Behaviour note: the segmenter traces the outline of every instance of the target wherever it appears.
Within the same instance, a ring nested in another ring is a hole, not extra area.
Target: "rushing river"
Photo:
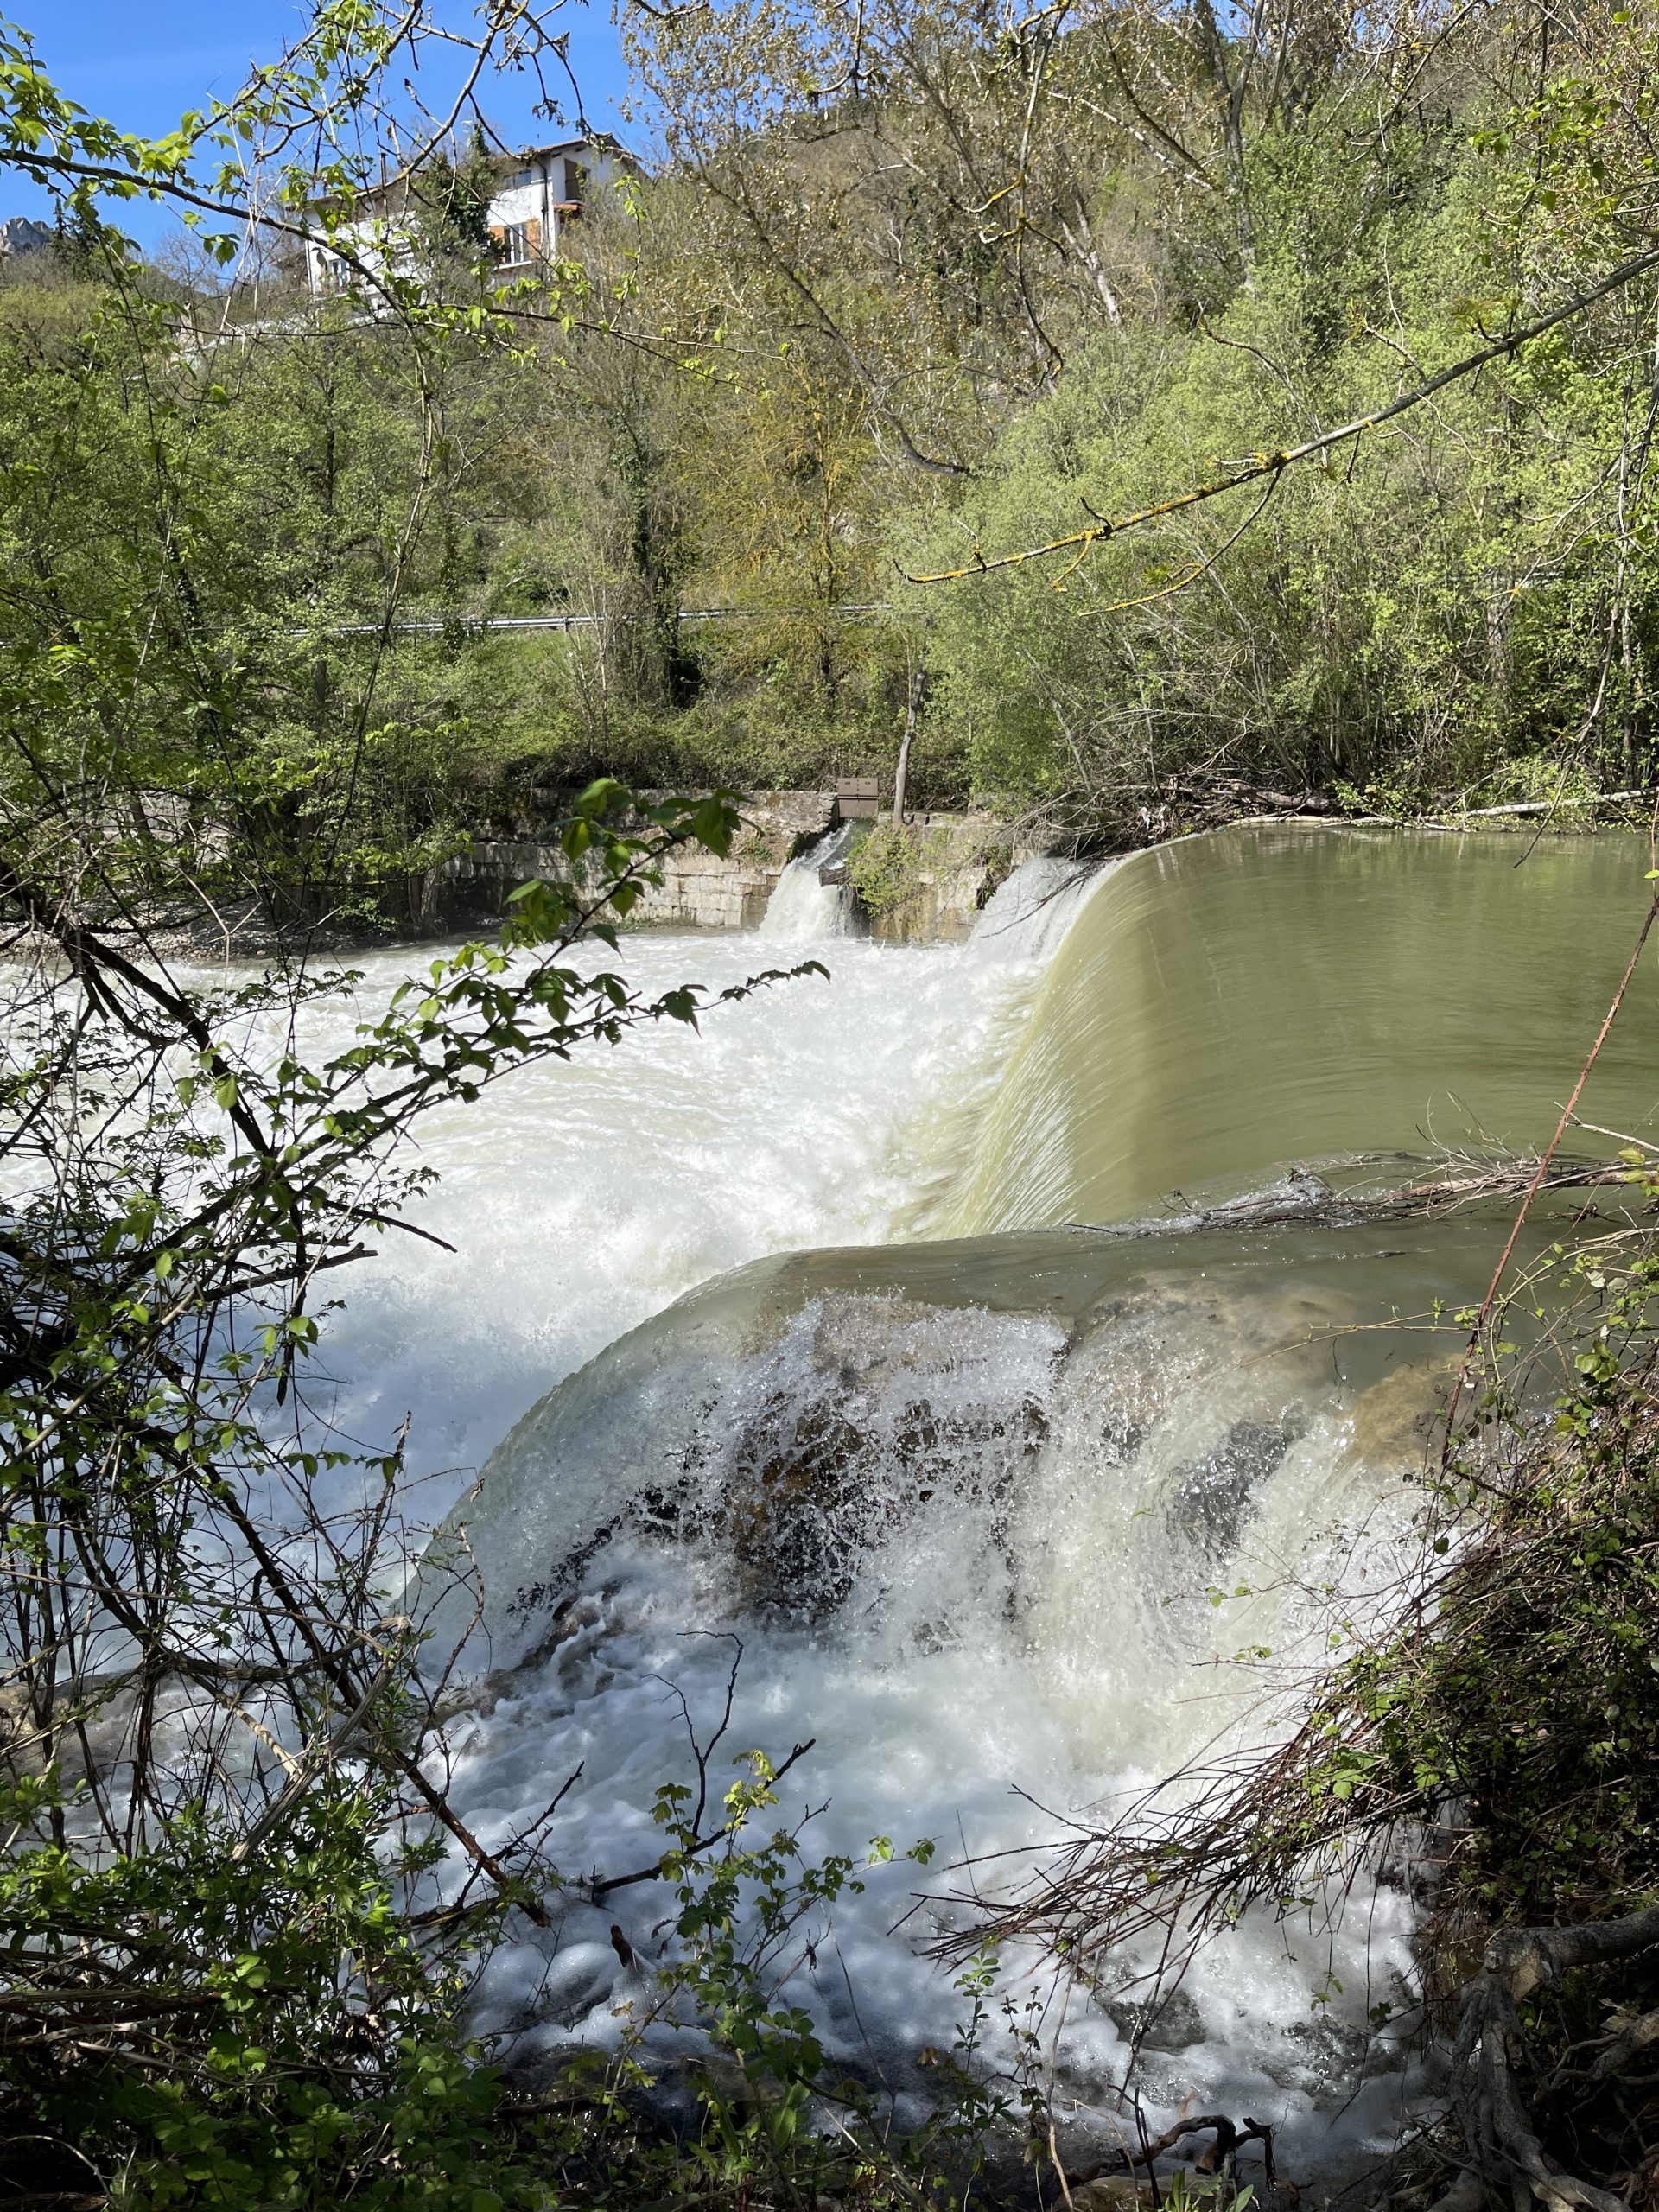
[[[1265,1188],[1337,1155],[1542,1143],[1609,1000],[1648,894],[1645,842],[1240,830],[1134,857],[1080,884],[1041,864],[998,895],[967,948],[891,949],[837,935],[837,902],[799,868],[780,886],[764,938],[626,938],[623,960],[643,983],[728,982],[804,944],[832,970],[709,1015],[702,1037],[665,1028],[512,1083],[425,1132],[442,1185],[423,1218],[458,1250],[404,1245],[363,1277],[326,1342],[342,1427],[374,1440],[411,1413],[411,1461],[445,1503],[483,1466],[466,1519],[488,1598],[471,1650],[480,1694],[455,1729],[456,1796],[486,1844],[502,1845],[581,1767],[550,1836],[566,1871],[621,1872],[655,1857],[652,1793],[688,1767],[683,1706],[703,1736],[719,1715],[736,1635],[744,1646],[728,1751],[816,1742],[785,1789],[822,1850],[931,1836],[945,1873],[886,1866],[791,1963],[788,1996],[814,2010],[837,2062],[905,2095],[963,2006],[925,1946],[971,1918],[963,1892],[1015,1884],[1062,1821],[1262,1725],[1261,1699],[1395,1573],[1411,1540],[1414,1472],[1457,1342],[1428,1325],[1436,1309],[1478,1297],[1503,1236],[1501,1217],[1359,1228],[1192,1226],[1192,1192]],[[1185,2101],[1279,2123],[1288,2166],[1387,2139],[1408,2080],[1402,2044],[1367,2031],[1374,2005],[1409,2006],[1411,1902],[1382,1885],[1329,1929],[1249,1923],[1202,1957],[1141,2058],[1153,2125]],[[503,1950],[486,1973],[480,2022],[532,2052],[618,2036],[631,1985],[608,1942],[613,1919],[645,1960],[660,1954],[664,1897],[646,1883]],[[1063,2111],[1110,2134],[1144,1959],[1110,1959],[1044,2018]],[[1643,978],[1584,1104],[1580,1151],[1650,1128],[1659,1100],[1659,993]],[[1046,1990],[1035,1957],[1004,1961],[1018,2002]],[[1157,1215],[1152,1234],[1110,1237],[1084,1225]],[[408,967],[390,953],[372,965],[365,998]]]

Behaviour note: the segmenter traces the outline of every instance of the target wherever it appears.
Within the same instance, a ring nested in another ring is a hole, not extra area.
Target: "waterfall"
[[[483,1460],[464,1521],[486,1600],[468,1653],[478,1695],[452,1731],[454,1802],[485,1847],[504,1847],[580,1765],[550,1839],[568,1871],[649,1864],[652,1792],[687,1770],[686,1712],[706,1736],[743,1643],[730,1750],[816,1741],[781,1809],[825,1807],[802,1839],[809,1854],[929,1835],[967,1874],[878,1867],[789,1984],[837,2067],[924,2096],[923,2050],[946,2048],[963,2001],[926,1945],[972,1920],[963,1893],[1018,1885],[1056,1834],[1192,1755],[1281,1725],[1284,1696],[1331,1628],[1381,1600],[1410,1541],[1425,1436],[1459,1344],[1421,1321],[1479,1299],[1505,1230],[1490,1212],[1388,1229],[1217,1225],[1215,1211],[1120,1236],[1064,1225],[1284,1181],[1287,1161],[1440,1135],[1535,1141],[1592,1037],[1627,939],[1618,915],[1644,898],[1645,844],[1618,838],[1487,846],[1442,838],[1247,831],[1136,855],[1096,873],[1028,862],[989,901],[967,949],[827,941],[830,972],[711,1012],[702,1035],[651,1029],[615,1052],[527,1073],[427,1132],[442,1182],[425,1219],[458,1253],[397,1240],[328,1328],[341,1424],[367,1436],[414,1412],[408,1456],[442,1504]],[[1359,1888],[1332,1935],[1249,1919],[1198,1961],[1136,2079],[1154,2130],[1184,2105],[1271,2116],[1287,2162],[1325,2172],[1390,2137],[1412,2082],[1395,2030],[1370,2031],[1371,2006],[1410,2000],[1412,1899],[1382,1879]],[[609,1921],[654,1958],[664,1903],[646,1884],[590,1909],[576,1898],[490,1964],[477,2025],[536,2050],[614,2040]],[[1056,2047],[1062,2106],[1109,2110],[1139,2027],[1136,1955],[1110,1956],[1069,1995]],[[641,988],[734,982],[776,958],[753,938],[625,936],[614,958]],[[1597,1122],[1633,1129],[1653,1108],[1659,1004],[1647,985],[1605,1052]],[[822,844],[779,882],[765,935],[827,942]],[[920,1218],[973,1232],[896,1242]],[[385,990],[400,956],[379,955],[365,994]],[[1529,1236],[1563,1233],[1544,1208]]]
[[[765,938],[803,944],[848,935],[851,916],[851,894],[844,883],[826,883],[821,880],[821,871],[843,857],[850,842],[851,826],[846,824],[820,838],[808,851],[787,864],[772,893],[759,933]]]
[[[1049,963],[1033,1016],[973,1141],[946,1224],[961,1230],[1021,1228],[1072,1220],[1107,1222],[1160,1205],[1197,1180],[1262,1179],[1282,1162],[1365,1151],[1542,1147],[1610,1001],[1647,898],[1648,844],[1638,836],[1556,836],[1526,851],[1506,838],[1365,830],[1241,828],[1143,851],[1098,878]],[[1617,1132],[1650,1131],[1659,1101],[1659,996],[1650,981],[1628,1001],[1582,1102],[1583,1120]],[[1574,1147],[1611,1153],[1620,1140],[1586,1130]]]
[[[349,1301],[327,1324],[333,1412],[351,1433],[368,1436],[413,1413],[407,1463],[441,1512],[515,1420],[556,1380],[694,1286],[764,1254],[822,1245],[881,1243],[894,1235],[921,1191],[945,1174],[1025,1027],[1043,969],[1033,957],[976,964],[953,946],[893,946],[843,937],[814,947],[831,974],[779,984],[707,1014],[696,1033],[673,1022],[641,1028],[620,1046],[516,1073],[474,1107],[446,1109],[423,1128],[423,1152],[442,1178],[421,1209],[421,1222],[455,1249],[399,1238],[353,1273]],[[620,969],[647,999],[688,980],[716,991],[787,962],[780,944],[754,933],[625,931],[614,955],[594,947],[587,957]],[[301,1047],[316,1057],[348,1048],[423,956],[389,949],[357,957],[365,977],[355,1001],[314,1005],[301,1016]]]
[[[871,1834],[934,1837],[986,1897],[1018,1888],[1066,1820],[1235,1742],[1258,1743],[1338,1621],[1348,1633],[1392,1584],[1408,1552],[1427,1433],[1456,1346],[1398,1318],[1478,1298],[1503,1220],[1431,1224],[1409,1239],[1389,1227],[1113,1238],[1073,1230],[764,1260],[692,1294],[549,1394],[493,1455],[467,1525],[487,1595],[493,1711],[471,1718],[455,1789],[487,1842],[511,1835],[586,1760],[551,1839],[556,1863],[604,1869],[636,1860],[647,1792],[686,1760],[677,1688],[703,1726],[719,1713],[735,1633],[744,1640],[731,1743],[772,1752],[815,1739],[801,1801],[825,1804],[812,1847],[861,1854]],[[1408,2001],[1410,1897],[1387,1885],[1361,1885],[1331,1945],[1270,1914],[1248,1921],[1190,1970],[1175,2039],[1141,2086],[1160,2125],[1192,2094],[1207,2109],[1272,2111],[1292,2171],[1321,2156],[1334,2107],[1351,2148],[1384,2136],[1399,2113],[1399,2061],[1370,2038],[1369,2007]],[[836,1950],[791,1981],[836,2066],[925,2094],[924,2049],[946,2045],[959,1997],[913,1946],[972,1923],[960,1875],[923,1885],[913,1868],[881,1871],[836,1914]],[[1063,2117],[1109,2111],[1124,2075],[1145,1954],[1104,1958],[1071,1997],[1058,2044]],[[614,1905],[568,1907],[558,1943],[602,1946]],[[662,1908],[646,1896],[615,1904],[630,1941],[642,1945]],[[588,1993],[556,2034],[603,2032],[606,2004]],[[516,2004],[559,1953],[526,1944]],[[1005,1961],[1018,1986],[1043,1966],[1036,1948]],[[917,1889],[936,1891],[918,1921],[906,1921]]]
[[[976,959],[1050,959],[1068,934],[1075,919],[1118,862],[1093,865],[1039,855],[1020,865],[998,887],[980,913],[969,944]]]

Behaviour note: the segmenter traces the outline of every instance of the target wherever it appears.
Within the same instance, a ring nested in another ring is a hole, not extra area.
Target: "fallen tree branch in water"
[[[1525,817],[1549,814],[1560,809],[1617,804],[1639,800],[1645,804],[1654,796],[1650,790],[1633,789],[1563,797],[1556,799],[1512,803],[1480,808],[1456,810],[1456,818],[1473,820],[1509,817]]]
[[[1114,1238],[1138,1238],[1160,1235],[1291,1224],[1348,1227],[1368,1222],[1433,1217],[1484,1203],[1524,1198],[1542,1190],[1629,1188],[1632,1176],[1627,1164],[1576,1160],[1561,1164],[1547,1156],[1541,1164],[1529,1159],[1396,1185],[1383,1191],[1339,1190],[1306,1166],[1293,1166],[1280,1185],[1208,1206],[1191,1205],[1183,1212],[1115,1224],[1068,1221],[1059,1226]]]
[[[1184,2118],[1156,2138],[1143,2138],[1138,2152],[1123,2145],[1111,2157],[1079,2173],[1070,2174],[1069,2180],[1082,2185],[1112,2172],[1144,2167],[1150,2177],[1154,2162],[1197,2133],[1213,2133],[1215,2140],[1198,2161],[1198,2171],[1206,2174],[1235,2171],[1238,2147],[1252,2139],[1262,2143],[1269,2203],[1275,2183],[1272,2126],[1245,2116],[1241,2126],[1223,2113]]]

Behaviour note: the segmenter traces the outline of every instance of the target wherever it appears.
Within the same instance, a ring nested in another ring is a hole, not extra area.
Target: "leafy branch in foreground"
[[[152,2201],[266,2196],[296,2158],[325,2202],[329,2158],[344,2177],[387,2129],[404,2136],[394,2194],[447,2169],[452,2142],[499,2095],[461,2058],[453,2018],[475,1959],[513,1909],[543,1920],[536,1830],[489,1850],[450,1804],[435,1730],[448,1667],[399,1602],[423,1538],[404,1482],[401,1439],[367,1458],[338,1440],[306,1398],[320,1287],[410,1219],[427,1178],[401,1151],[419,1116],[537,1061],[620,1040],[643,1022],[685,1021],[779,976],[774,969],[710,999],[690,985],[651,997],[578,947],[607,948],[664,855],[689,840],[724,850],[738,823],[729,798],[644,804],[605,781],[583,794],[563,830],[567,880],[526,885],[498,937],[438,959],[344,1049],[315,1058],[302,1043],[308,1012],[354,979],[300,973],[206,990],[111,940],[86,914],[95,885],[46,890],[29,882],[26,838],[0,847],[0,905],[14,927],[11,1012],[0,1077],[0,1426],[6,1567],[0,1588],[0,1763],[9,1842],[0,1886],[0,2126],[136,2159]],[[471,1862],[476,1898],[434,1930],[422,1922],[422,1882],[448,1851]]]

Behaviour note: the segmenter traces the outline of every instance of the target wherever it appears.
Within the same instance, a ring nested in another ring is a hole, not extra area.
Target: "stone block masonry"
[[[663,863],[661,885],[648,887],[629,925],[731,931],[758,926],[777,881],[791,859],[829,830],[834,812],[834,791],[784,791],[750,794],[743,803],[744,821],[729,855],[722,858],[696,846],[680,849]],[[437,931],[499,918],[514,888],[534,877],[558,877],[566,867],[558,843],[532,837],[481,841],[435,871],[427,922]]]

